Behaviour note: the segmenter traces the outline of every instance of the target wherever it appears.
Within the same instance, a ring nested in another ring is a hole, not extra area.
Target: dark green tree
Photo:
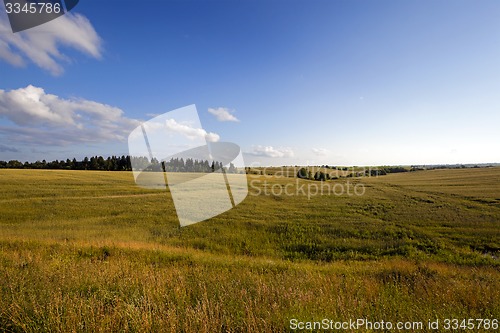
[[[297,177],[303,179],[307,179],[308,177],[308,172],[306,168],[300,168],[297,173]]]

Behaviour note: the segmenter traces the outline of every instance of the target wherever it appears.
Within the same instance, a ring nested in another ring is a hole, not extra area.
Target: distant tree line
[[[23,163],[17,160],[4,161],[0,161],[0,168],[21,169],[55,169],[78,170],[96,170],[119,171],[130,171],[131,169],[130,156],[111,156],[106,159],[101,156],[85,157],[83,160],[77,161],[76,158],[63,160],[56,160],[47,162],[46,160],[31,162],[25,162]]]
[[[205,173],[214,172],[222,169],[223,165],[221,162],[213,161],[211,163],[207,160],[194,160],[188,157],[185,161],[183,158],[172,158],[167,162],[161,163],[158,159],[154,158],[150,160],[146,157],[132,157],[123,155],[121,156],[112,156],[105,158],[101,156],[86,157],[82,160],[78,161],[76,158],[63,160],[57,160],[48,162],[45,160],[33,162],[21,162],[17,160],[4,161],[0,161],[0,169],[45,169],[68,170],[90,170],[113,171],[132,171],[132,162],[135,167],[139,167],[145,171],[161,171],[164,169],[168,172],[201,172]],[[224,170],[229,173],[238,173],[237,169],[231,162],[229,167]]]
[[[353,166],[352,172],[347,174],[343,176],[338,174],[334,176],[330,175],[328,172],[324,172],[320,170],[314,172],[303,167],[299,169],[296,175],[297,178],[313,180],[321,181],[332,180],[337,179],[341,177],[351,178],[352,177],[375,176],[379,176],[386,175],[392,173],[408,172],[408,169],[400,166],[385,166],[381,167],[365,169],[364,171],[355,171]],[[322,168],[346,171],[350,170],[346,167],[329,167],[328,165],[320,166]]]
[[[182,158],[172,158],[167,162],[162,163],[155,158],[150,160],[146,157],[135,157],[131,159],[134,166],[146,171],[162,171],[163,169],[167,172],[199,172],[206,173],[215,172],[219,170],[222,170],[223,166],[222,162],[214,161],[210,162],[207,160],[200,160],[188,158],[185,160]],[[238,169],[231,162],[228,168],[224,168],[225,172],[232,173],[238,173]]]

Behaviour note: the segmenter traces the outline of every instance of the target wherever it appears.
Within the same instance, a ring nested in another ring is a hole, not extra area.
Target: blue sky
[[[128,153],[126,137],[138,123],[159,114],[195,103],[204,129],[241,146],[247,164],[280,165],[311,164],[352,165],[467,163],[500,162],[500,2],[494,1],[128,1],[81,1],[71,13],[34,29],[14,34],[8,28],[6,14],[0,14],[0,160],[17,159],[25,161],[79,158],[88,155],[119,155]],[[224,121],[230,114],[239,121]]]

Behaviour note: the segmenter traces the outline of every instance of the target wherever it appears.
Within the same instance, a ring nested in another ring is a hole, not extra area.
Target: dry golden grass
[[[111,172],[0,170],[0,332],[265,332],[290,331],[289,320],[345,320],[361,318],[390,321],[423,321],[450,318],[500,318],[500,292],[498,179],[500,168],[489,169],[443,170],[387,175],[383,177],[334,181],[366,184],[365,196],[315,196],[308,199],[302,195],[282,196],[255,192],[236,208],[208,221],[180,229],[168,192],[136,188],[130,173]],[[296,179],[254,176],[256,188],[285,186]],[[301,185],[315,182],[300,180]]]

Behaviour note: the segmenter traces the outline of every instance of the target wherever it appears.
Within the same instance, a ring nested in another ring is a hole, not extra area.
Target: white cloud
[[[121,109],[93,101],[82,99],[64,99],[54,95],[45,93],[44,89],[30,85],[26,87],[9,91],[0,90],[0,116],[8,119],[19,126],[0,126],[0,133],[12,142],[49,145],[64,145],[78,143],[124,141],[131,130],[138,125],[139,121],[125,117]]]
[[[14,66],[21,67],[26,66],[28,60],[54,75],[60,75],[65,71],[59,62],[68,62],[71,60],[60,51],[60,46],[74,48],[94,58],[100,58],[102,51],[102,41],[87,18],[79,14],[68,13],[54,20],[39,26],[23,31],[16,33],[12,33],[8,19],[2,5],[0,8],[0,58]]]
[[[210,108],[209,107],[208,112],[214,115],[218,121],[224,122],[226,121],[239,122],[239,118],[238,120],[232,113],[235,111],[230,111],[228,108],[220,107],[215,109],[214,108]]]
[[[313,153],[318,156],[327,156],[330,152],[330,151],[324,148],[312,148]]]
[[[249,154],[257,156],[272,157],[272,158],[293,157],[294,153],[292,149],[287,147],[283,148],[275,148],[271,146],[264,146],[258,145],[253,147],[253,149]]]
[[[220,140],[220,136],[219,135],[215,133],[210,132],[206,134],[206,140],[209,142],[218,142]]]
[[[181,124],[177,122],[173,119],[166,119],[166,127],[167,129],[180,134],[190,139],[196,139],[203,138],[210,142],[215,142],[219,141],[220,137],[217,133],[207,132],[201,128],[194,128],[185,124]]]

